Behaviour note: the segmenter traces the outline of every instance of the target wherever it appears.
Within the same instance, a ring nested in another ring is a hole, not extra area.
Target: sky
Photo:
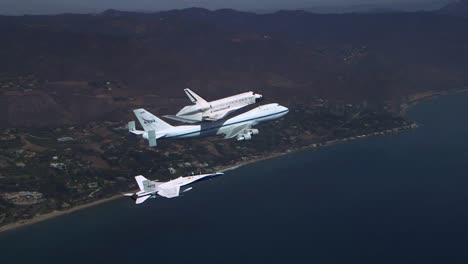
[[[451,0],[0,0],[0,14],[16,15],[23,14],[49,14],[69,12],[76,13],[94,13],[101,12],[108,9],[114,9],[132,11],[156,11],[194,7],[203,7],[211,9],[229,8],[248,11],[288,9],[299,9],[321,7],[346,7],[358,5],[368,5],[390,7],[394,5],[398,8],[402,5],[425,5],[450,1]]]

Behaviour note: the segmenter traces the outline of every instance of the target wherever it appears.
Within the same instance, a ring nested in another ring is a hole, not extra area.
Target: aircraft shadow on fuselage
[[[206,132],[202,134],[202,138],[203,137],[215,136],[220,137],[219,133],[220,131],[223,127],[226,121],[236,116],[258,107],[259,106],[251,105],[253,106],[248,106],[234,111],[224,118],[217,121],[204,121],[193,124],[196,125],[200,125],[200,131],[204,131]]]

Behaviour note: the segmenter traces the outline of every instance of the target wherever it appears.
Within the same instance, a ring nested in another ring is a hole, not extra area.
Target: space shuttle
[[[250,91],[232,96],[209,102],[208,102],[190,89],[186,88],[184,91],[193,104],[184,107],[175,115],[167,115],[163,117],[187,123],[196,123],[204,121],[217,121],[224,118],[231,113],[239,109],[263,100],[263,96]]]

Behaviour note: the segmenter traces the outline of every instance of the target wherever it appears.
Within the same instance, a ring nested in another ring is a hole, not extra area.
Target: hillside
[[[468,86],[468,52],[468,20],[428,13],[356,14],[318,15],[300,11],[284,11],[260,15],[230,10],[209,11],[204,9],[193,8],[148,14],[109,10],[99,15],[73,15],[0,17],[0,34],[3,40],[0,44],[0,97],[2,126],[36,126],[86,122],[99,119],[122,120],[129,118],[131,107],[146,106],[161,114],[171,113],[187,103],[182,92],[183,88],[190,87],[210,99],[247,90],[254,90],[287,105],[293,102],[306,102],[312,98],[324,98],[334,101],[360,103],[364,101],[377,105],[412,94],[433,90],[441,90]]]

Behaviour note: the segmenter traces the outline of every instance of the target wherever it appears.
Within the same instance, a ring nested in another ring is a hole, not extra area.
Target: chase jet
[[[276,103],[263,105],[246,112],[238,115],[231,118],[214,122],[204,122],[192,125],[173,126],[155,116],[143,109],[137,109],[133,111],[144,130],[136,130],[135,121],[128,122],[129,132],[141,136],[149,142],[149,146],[153,147],[157,145],[157,140],[164,139],[179,139],[199,137],[214,135],[224,135],[225,139],[235,138],[239,141],[248,140],[252,139],[252,136],[259,134],[259,130],[252,128],[260,123],[277,119],[282,117],[288,113],[289,109]]]
[[[203,121],[217,121],[224,118],[230,113],[246,106],[257,103],[263,99],[262,95],[251,92],[247,92],[209,102],[208,102],[191,90],[187,88],[184,91],[194,105],[185,106],[175,115],[167,115],[163,117],[187,123],[195,123]]]
[[[134,200],[136,204],[140,204],[144,202],[150,198],[156,198],[156,195],[167,198],[171,198],[178,197],[181,193],[186,192],[192,189],[192,187],[187,188],[181,191],[181,187],[182,187],[195,182],[223,175],[225,174],[217,172],[219,173],[198,175],[182,177],[166,182],[158,182],[149,180],[142,175],[134,176],[140,190],[136,193],[128,193],[123,195],[131,197]]]

